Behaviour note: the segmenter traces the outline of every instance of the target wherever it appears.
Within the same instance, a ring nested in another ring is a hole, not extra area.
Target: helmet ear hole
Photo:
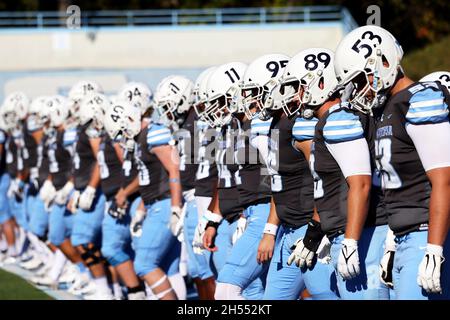
[[[382,61],[383,65],[385,68],[389,68],[390,66],[390,65],[386,57],[384,56],[386,55],[382,55]]]
[[[318,82],[318,86],[322,91],[324,88],[324,77],[321,77]]]

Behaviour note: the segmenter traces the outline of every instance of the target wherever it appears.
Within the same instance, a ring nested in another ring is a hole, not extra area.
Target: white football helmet
[[[165,78],[158,86],[158,90],[156,96],[155,103],[161,122],[169,126],[175,123],[180,124],[185,119],[183,117],[192,105],[192,93],[193,85],[192,81],[183,76],[177,75]]]
[[[104,120],[104,128],[113,141],[120,142],[124,148],[129,146],[128,141],[132,141],[141,131],[141,111],[140,107],[127,100],[116,100],[115,103],[108,106]]]
[[[57,128],[65,123],[65,122],[69,116],[68,102],[66,97],[59,95],[55,95],[53,96],[47,97],[40,113],[41,120],[45,125],[47,122],[50,127]]]
[[[29,131],[33,131],[41,129],[43,127],[44,123],[42,116],[42,113],[45,107],[46,102],[49,97],[47,96],[39,96],[35,98],[34,98],[31,103],[28,110],[27,124],[27,128]]]
[[[144,114],[152,106],[153,98],[153,94],[151,90],[148,86],[141,82],[129,82],[122,87],[118,94],[118,99],[125,99],[130,101],[137,105],[139,105],[141,109],[141,113]]]
[[[239,111],[238,100],[240,88],[247,65],[241,62],[232,62],[219,66],[210,76],[207,85],[207,101],[205,111],[203,117],[210,126],[215,127],[221,127],[229,123],[232,118],[232,114]]]
[[[282,76],[290,58],[286,55],[282,54],[268,54],[260,57],[253,61],[248,67],[245,72],[243,82],[241,88],[242,102],[243,109],[248,119],[254,119],[263,110],[266,99],[272,91],[278,84],[278,79]]]
[[[215,71],[217,67],[213,66],[208,68],[201,72],[201,73],[197,78],[195,82],[192,95],[193,95],[194,108],[199,118],[203,118],[203,116],[205,109],[205,104],[207,100],[207,85],[210,75]]]
[[[75,122],[79,122],[79,112],[81,100],[90,93],[103,93],[103,90],[99,84],[93,81],[82,80],[73,85],[68,94],[68,105],[71,116]]]
[[[85,125],[91,121],[94,128],[98,130],[102,130],[103,128],[104,117],[106,113],[106,110],[111,104],[107,96],[101,93],[97,93],[93,92],[95,93],[90,93],[83,98],[80,103],[80,109],[79,113],[80,125]]]
[[[298,53],[290,60],[280,81],[280,85],[279,89],[283,97],[281,101],[281,105],[287,116],[291,116],[297,113],[303,107],[310,109],[314,109],[321,106],[326,101],[327,101],[336,90],[338,84],[334,69],[334,54],[331,50],[323,48],[309,48]],[[312,115],[312,110],[303,115],[309,119]]]
[[[338,46],[335,53],[335,72],[340,85],[345,85],[351,82],[354,87],[350,97],[350,101],[355,108],[368,113],[374,107],[379,106],[385,93],[394,85],[400,70],[400,61],[403,55],[403,50],[393,35],[386,30],[377,26],[371,25],[357,28],[345,36]]]
[[[3,120],[5,128],[9,131],[11,131],[15,129],[19,129],[21,120],[22,121],[25,119],[28,113],[29,104],[29,100],[26,95],[22,92],[14,92],[9,94],[4,101],[2,109],[3,109]]]
[[[449,93],[450,91],[450,72],[444,71],[439,71],[431,73],[419,80],[421,82],[437,81],[439,82],[448,89]]]

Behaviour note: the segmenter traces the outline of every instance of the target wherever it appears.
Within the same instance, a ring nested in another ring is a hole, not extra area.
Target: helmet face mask
[[[302,100],[300,92],[302,87],[299,80],[295,79],[291,79],[293,80],[287,81],[282,83],[280,87],[280,93],[283,95],[283,99],[281,101],[281,106],[285,114],[290,117],[296,114],[300,109],[302,105]]]
[[[229,124],[232,118],[232,113],[229,107],[229,102],[232,98],[222,95],[207,103],[203,119],[212,127],[221,127]]]
[[[242,99],[241,104],[247,119],[254,119],[263,111],[265,107],[274,107],[270,95],[279,84],[279,80],[282,76],[290,58],[283,54],[276,53],[272,54],[265,54],[252,61],[244,73],[243,82],[241,86],[241,93]]]
[[[192,94],[193,106],[196,113],[198,117],[202,120],[206,122],[206,120],[204,117],[204,113],[206,109],[207,97],[207,86],[209,78],[216,69],[216,67],[211,67],[204,70],[197,78],[193,88]]]
[[[168,126],[172,126],[177,127],[185,121],[187,114],[192,105],[192,93],[193,83],[185,77],[176,75],[167,77],[159,84],[156,94],[155,103],[159,117],[159,121]]]
[[[213,73],[209,76],[206,91],[207,101],[205,105],[205,109],[201,116],[210,126],[219,127],[227,125],[231,122],[233,113],[243,113],[244,111],[241,92],[241,88],[244,75],[247,65],[240,62],[233,62],[222,65],[215,69]]]
[[[241,89],[243,98],[242,101],[244,109],[244,113],[249,120],[256,118],[263,108],[263,104],[262,102],[265,96],[268,92],[265,88],[258,86],[254,84],[249,84]]]

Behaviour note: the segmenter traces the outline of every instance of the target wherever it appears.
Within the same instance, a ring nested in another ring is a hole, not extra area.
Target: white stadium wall
[[[344,34],[344,25],[339,22],[308,23],[196,26],[138,27],[110,27],[75,30],[63,29],[4,29],[0,31],[0,42],[2,46],[0,53],[0,83],[3,87],[3,95],[20,88],[31,96],[65,91],[68,86],[77,80],[88,76],[97,77],[101,84],[108,89],[121,84],[134,75],[154,87],[163,76],[176,72],[188,75],[193,78],[205,67],[233,61],[249,62],[264,53],[277,52],[292,55],[305,48],[318,46],[334,49]],[[24,85],[34,87],[27,90]],[[106,76],[97,74],[106,72]]]

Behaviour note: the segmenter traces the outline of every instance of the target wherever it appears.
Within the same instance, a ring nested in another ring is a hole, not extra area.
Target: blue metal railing
[[[338,21],[344,23],[344,30],[348,32],[357,26],[352,16],[346,8],[339,6],[304,6],[302,7],[274,7],[266,8],[262,7],[246,8],[187,9],[171,10],[127,10],[81,11],[80,19],[81,23],[80,27],[129,26],[148,26],[209,25],[213,24],[220,25],[245,23],[252,24],[289,23],[305,23]],[[0,28],[32,28],[67,27],[66,22],[70,15],[62,12],[39,11],[41,12],[0,12]]]

